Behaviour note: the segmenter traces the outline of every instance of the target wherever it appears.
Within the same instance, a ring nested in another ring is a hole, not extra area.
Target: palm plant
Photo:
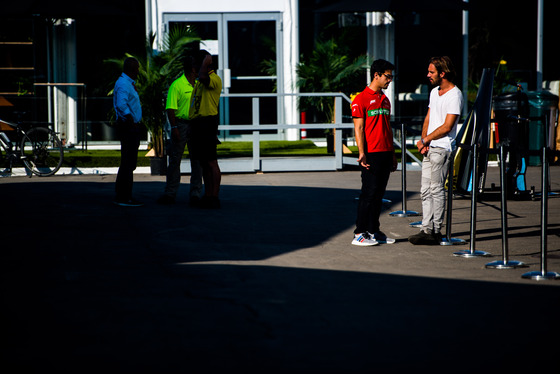
[[[297,67],[297,85],[301,92],[344,92],[348,94],[356,89],[355,79],[367,68],[367,57],[362,55],[352,60],[349,56],[349,51],[344,41],[332,38],[328,40],[320,40],[316,42],[315,47],[309,56],[306,59],[303,55]],[[302,97],[299,102],[300,110],[304,111],[314,108],[325,116],[327,123],[332,123],[334,118],[334,100],[330,97],[320,96],[322,97]]]
[[[166,123],[165,108],[166,93],[170,84],[183,73],[182,61],[184,56],[195,49],[194,43],[200,40],[195,30],[188,28],[174,28],[165,36],[159,51],[153,49],[155,37],[154,33],[147,39],[145,56],[134,56],[127,53],[124,58],[106,60],[106,62],[118,64],[121,68],[126,57],[136,57],[140,63],[140,68],[137,81],[137,87],[142,106],[142,121],[150,135],[150,147],[153,151],[153,155],[157,157],[163,157],[165,153],[164,128]]]

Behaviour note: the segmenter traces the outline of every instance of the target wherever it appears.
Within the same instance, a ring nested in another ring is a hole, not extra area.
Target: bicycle
[[[22,162],[24,166],[29,172],[30,177],[34,174],[38,176],[50,176],[55,174],[61,167],[64,153],[62,144],[56,132],[50,128],[42,127],[32,127],[25,131],[20,124],[13,123],[0,119],[0,162],[8,161],[8,167],[3,171],[11,174],[13,164],[18,161]],[[6,160],[3,160],[2,148],[4,151]],[[10,132],[10,137],[5,133]]]

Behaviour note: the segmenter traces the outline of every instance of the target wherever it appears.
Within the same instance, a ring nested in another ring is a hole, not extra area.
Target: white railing
[[[327,160],[324,169],[339,170],[343,168],[344,161],[343,150],[343,140],[342,131],[335,131],[345,129],[355,129],[352,122],[343,122],[343,103],[351,104],[351,99],[343,93],[331,93],[301,93],[287,94],[265,93],[227,94],[222,94],[222,98],[252,98],[252,124],[220,125],[217,130],[252,131],[253,151],[251,171],[261,171],[263,168],[260,152],[261,131],[274,130],[294,129],[300,131],[303,129],[307,130],[314,129],[335,129],[334,146],[334,165]],[[260,99],[275,97],[279,99],[282,97],[334,97],[334,123],[315,123],[311,124],[307,123],[288,124],[284,123],[276,124],[260,124]],[[400,148],[405,150],[408,155],[421,165],[421,162],[410,151],[406,150],[406,144],[402,145],[398,139],[394,137],[393,141]],[[355,159],[350,159],[347,163],[356,165]],[[287,165],[281,170],[293,170]],[[291,158],[286,158],[285,163],[293,162]],[[307,157],[308,160],[314,157],[312,156]]]
[[[274,130],[294,129],[300,131],[303,129],[333,129],[338,130],[355,128],[353,123],[343,123],[342,111],[343,99],[350,104],[351,100],[343,93],[308,93],[286,94],[264,93],[250,93],[246,94],[224,94],[220,97],[239,98],[252,98],[252,124],[220,125],[217,130],[252,131],[253,147],[253,169],[257,171],[261,169],[260,149],[261,131]],[[334,112],[335,114],[333,123],[293,124],[260,124],[260,99],[274,97],[278,98],[285,97],[304,97],[304,96],[327,97],[334,97]],[[338,170],[343,168],[343,154],[342,135],[335,136],[334,151],[334,168]]]

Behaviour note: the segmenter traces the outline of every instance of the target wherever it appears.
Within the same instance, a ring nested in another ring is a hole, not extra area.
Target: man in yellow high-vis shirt
[[[156,201],[160,204],[173,204],[180,185],[180,176],[181,178],[180,165],[186,144],[191,152],[192,144],[192,138],[189,117],[189,113],[191,98],[194,87],[196,74],[194,67],[194,59],[190,54],[184,58],[183,67],[184,73],[172,83],[169,89],[166,104],[166,109],[168,118],[171,128],[171,146],[169,154],[169,163],[166,176],[166,185],[164,194]],[[202,196],[202,170],[198,161],[191,159],[190,200],[191,206],[197,206]]]
[[[219,101],[222,88],[222,80],[211,67],[212,57],[206,50],[200,50],[195,60],[195,67],[198,71],[198,77],[192,94],[189,115],[193,132],[193,148],[189,149],[192,158],[199,161],[202,167],[205,192],[201,205],[205,208],[220,208],[219,192],[221,180],[221,172],[217,159],[217,130],[219,122],[218,111]]]

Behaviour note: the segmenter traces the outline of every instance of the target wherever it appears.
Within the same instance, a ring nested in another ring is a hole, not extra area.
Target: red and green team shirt
[[[364,118],[364,128],[367,153],[375,152],[394,151],[393,140],[393,133],[390,124],[391,103],[387,97],[382,91],[376,92],[368,87],[355,97],[352,103],[352,117]]]

